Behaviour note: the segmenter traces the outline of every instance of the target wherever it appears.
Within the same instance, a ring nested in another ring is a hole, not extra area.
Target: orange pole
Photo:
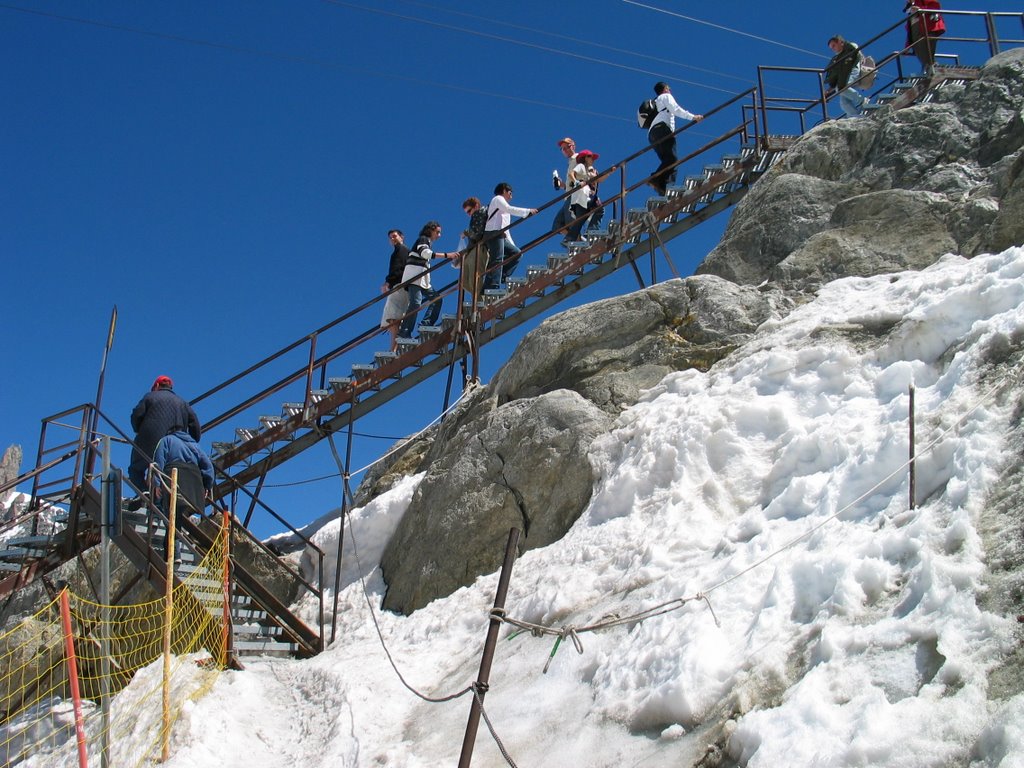
[[[68,592],[66,588],[59,594],[60,609],[64,638],[69,680],[71,691],[74,711],[78,753],[79,768],[87,768],[88,764],[87,760],[86,739],[80,692],[76,657],[74,647]]]

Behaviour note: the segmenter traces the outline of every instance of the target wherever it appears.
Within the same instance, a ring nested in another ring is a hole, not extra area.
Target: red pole
[[[64,638],[69,680],[73,702],[77,740],[79,768],[88,768],[86,745],[86,736],[82,708],[76,657],[75,653],[69,602],[68,590],[64,588],[59,595],[60,609]]]

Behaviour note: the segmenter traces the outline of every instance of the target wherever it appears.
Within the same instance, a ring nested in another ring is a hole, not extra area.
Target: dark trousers
[[[163,470],[169,477],[172,469],[178,469],[177,480],[178,496],[176,504],[176,527],[180,527],[183,519],[193,514],[202,515],[205,508],[205,491],[202,475],[197,465],[185,462],[169,462]],[[170,492],[165,488],[161,488],[161,509],[169,518],[170,504]],[[179,536],[175,537],[174,560],[180,560],[181,548]]]
[[[676,147],[676,139],[673,133],[666,123],[658,123],[649,130],[649,141],[653,146],[660,161],[658,168],[650,183],[663,195],[668,185],[674,183],[677,170],[673,167],[677,160]]]

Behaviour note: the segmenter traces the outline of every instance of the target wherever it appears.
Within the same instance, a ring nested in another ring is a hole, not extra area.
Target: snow
[[[517,559],[507,603],[510,616],[555,627],[582,626],[683,598],[681,608],[644,621],[581,635],[582,652],[565,640],[544,675],[554,638],[502,632],[484,705],[497,734],[518,765],[689,766],[716,749],[740,766],[1024,766],[1024,695],[989,700],[986,678],[1016,642],[1011,621],[981,609],[987,567],[978,521],[1001,464],[1018,460],[1004,441],[1015,399],[993,396],[994,380],[978,380],[989,352],[1024,332],[1024,248],[968,259],[949,255],[925,271],[836,281],[786,318],[766,324],[756,339],[708,372],[671,373],[621,418],[590,450],[600,475],[589,507],[563,540]],[[385,587],[375,564],[422,476],[414,476],[351,515],[359,562],[346,551],[339,595],[338,639],[324,654],[306,661],[261,660],[222,675],[213,691],[187,707],[174,729],[169,768],[281,765],[418,767],[457,764],[470,702],[427,703],[405,689],[388,662],[368,610],[379,605]],[[407,617],[378,613],[379,628],[401,674],[420,692],[435,697],[458,691],[475,679],[498,575],[493,573]],[[908,510],[908,386],[916,388],[918,509]],[[472,765],[492,768],[507,764],[482,722]],[[334,559],[340,529],[336,518],[317,531],[315,542]],[[309,620],[317,607],[300,606]]]

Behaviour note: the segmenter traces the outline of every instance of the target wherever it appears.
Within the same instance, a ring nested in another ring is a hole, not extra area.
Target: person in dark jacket
[[[868,99],[852,86],[861,78],[860,68],[861,54],[859,49],[855,44],[845,40],[842,36],[836,35],[829,39],[828,44],[834,55],[825,71],[825,77],[828,88],[828,96],[838,90],[840,105],[848,117],[860,117]]]
[[[382,293],[388,294],[382,316],[381,327],[389,330],[391,337],[390,351],[394,352],[397,347],[397,338],[399,325],[408,308],[409,296],[407,289],[394,290],[402,281],[402,276],[408,259],[409,249],[404,243],[404,235],[399,229],[393,229],[388,232],[389,239],[393,246],[393,250],[389,262],[389,269],[384,283],[381,288]]]
[[[190,405],[173,391],[173,383],[169,376],[161,375],[155,380],[150,391],[140,400],[131,413],[131,425],[136,434],[129,469],[129,480],[139,492],[145,489],[146,471],[158,441],[174,427],[181,427],[197,441],[202,437],[199,420]]]
[[[904,7],[904,12],[910,14],[906,24],[907,37],[906,46],[912,48],[921,65],[923,74],[930,74],[934,62],[938,38],[946,31],[945,21],[939,11],[941,7],[938,0],[908,0]]]
[[[176,426],[159,440],[154,450],[153,463],[160,472],[159,476],[152,478],[156,499],[166,516],[170,513],[169,481],[172,470],[177,469],[178,498],[176,504],[176,519],[179,526],[184,517],[194,514],[203,515],[206,501],[213,489],[215,477],[214,468],[211,460],[189,433]],[[175,547],[175,562],[180,562],[180,543],[176,538]]]

